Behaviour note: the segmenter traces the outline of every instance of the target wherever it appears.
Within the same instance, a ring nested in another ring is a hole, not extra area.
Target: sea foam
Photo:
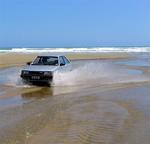
[[[9,53],[13,52],[18,53],[45,53],[49,52],[54,53],[99,53],[116,52],[137,52],[135,53],[144,52],[150,52],[150,47],[90,47],[88,48],[19,48],[3,49],[5,48],[1,49],[0,48],[0,53],[4,53],[9,52]]]

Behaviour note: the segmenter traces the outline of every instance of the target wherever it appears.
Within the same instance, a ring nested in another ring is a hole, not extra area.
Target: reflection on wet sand
[[[43,88],[39,90],[32,92],[26,92],[21,94],[22,99],[28,100],[29,99],[34,99],[32,98],[36,99],[40,99],[46,97],[53,96],[53,90],[54,89],[50,88],[44,87],[46,88]]]
[[[28,100],[29,99],[34,99],[32,98],[37,99],[42,99],[46,97],[54,96],[62,94],[75,92],[75,91],[80,88],[73,86],[69,87],[65,86],[60,86],[62,87],[42,87],[36,91],[32,91],[28,92],[29,91],[22,93],[21,92],[21,97],[24,99]]]
[[[94,92],[92,88],[87,90],[84,89],[80,91],[68,94],[64,94],[56,96],[50,96],[51,92],[44,87],[41,91],[34,92],[33,94],[27,93],[22,94],[22,97],[26,99],[31,99],[40,93],[44,95],[44,98],[40,97],[34,100],[29,103],[24,103],[22,106],[16,107],[10,110],[6,110],[0,111],[0,115],[1,119],[0,124],[1,131],[0,132],[0,143],[11,143],[46,144],[57,143],[72,144],[76,143],[81,144],[85,143],[89,144],[102,143],[126,144],[127,143],[134,144],[138,144],[142,143],[147,144],[149,143],[149,119],[148,114],[144,114],[140,106],[148,96],[146,93],[150,92],[148,83],[147,85],[136,85],[131,87],[126,85],[119,87],[115,86],[115,88],[109,87],[105,87],[105,89],[100,87],[94,88]],[[149,109],[148,105],[145,109]],[[147,135],[143,134],[147,131]],[[141,96],[144,96],[142,101]],[[133,92],[137,91],[137,93]]]

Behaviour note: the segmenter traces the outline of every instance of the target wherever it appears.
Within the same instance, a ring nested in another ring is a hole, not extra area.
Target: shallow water
[[[139,75],[143,73],[141,70],[128,69],[125,69],[126,72],[130,75]]]
[[[124,79],[126,82],[127,78],[125,77],[132,75],[141,75],[143,71],[139,70],[129,69],[123,69],[120,67],[115,65],[110,61],[93,60],[91,60],[86,61],[76,61],[72,62],[72,67],[73,67],[72,71],[58,72],[54,73],[54,80],[52,84],[52,86],[77,86],[82,85],[88,83],[89,85],[92,81],[96,82],[98,81],[101,83],[99,84],[104,84],[107,82],[111,83],[112,82],[114,83],[113,79],[117,80],[116,79],[116,77],[117,77],[123,81]],[[20,72],[22,68],[20,67],[11,67],[13,68],[8,68],[0,70],[0,74],[1,76],[0,80],[0,84],[3,85],[18,87],[29,87],[32,85],[28,85],[24,83],[23,83],[20,77]],[[116,81],[116,83],[118,82],[120,81]],[[118,61],[119,65],[121,62],[119,63]]]
[[[26,101],[21,97],[20,96],[16,96],[14,97],[3,99],[0,100],[0,110],[7,108],[9,108],[12,107],[10,108],[14,107],[25,104],[26,103],[28,102]],[[31,102],[31,99],[30,100]]]
[[[140,53],[142,54],[137,54],[135,59],[131,60],[124,60],[116,62],[116,64],[126,65],[131,66],[137,66],[141,67],[139,66],[144,67],[150,67],[150,54],[148,53]]]
[[[57,71],[54,75],[54,79],[51,87],[49,88],[39,87],[39,89],[43,88],[42,89],[31,93],[29,90],[29,92],[25,92],[19,97],[8,98],[3,100],[0,100],[0,107],[3,105],[21,105],[24,103],[24,99],[25,97],[28,102],[32,99],[42,98],[45,96],[52,96],[61,94],[66,93],[70,93],[96,85],[102,86],[103,85],[111,84],[128,83],[132,82],[136,83],[137,82],[148,81],[150,78],[146,76],[144,76],[143,71],[135,69],[131,69],[123,68],[118,65],[117,66],[115,61],[115,63],[109,60],[86,60],[88,61],[82,60],[84,61],[80,60],[78,61],[73,61],[72,64],[73,68],[72,71],[58,72]],[[1,69],[0,72],[1,77],[0,80],[0,85],[6,87],[4,86],[9,86],[12,91],[16,88],[20,90],[20,91],[35,88],[35,87],[36,86],[23,83],[20,77],[20,72],[22,68],[23,67],[13,67],[9,68]],[[7,95],[6,90],[0,90],[0,95],[4,97],[3,95]],[[46,90],[43,92],[44,88]],[[17,93],[13,94],[16,95]]]
[[[139,60],[128,60],[130,61],[125,61],[117,62],[117,64],[122,64],[132,66],[145,66],[150,67],[150,62],[149,61]]]

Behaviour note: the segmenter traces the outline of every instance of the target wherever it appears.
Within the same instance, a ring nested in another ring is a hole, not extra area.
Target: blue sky
[[[150,46],[150,0],[0,0],[0,47],[75,47],[108,46]]]

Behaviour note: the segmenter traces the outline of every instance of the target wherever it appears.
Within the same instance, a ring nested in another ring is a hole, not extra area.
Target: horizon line
[[[130,45],[126,46],[85,46],[87,47],[83,46],[79,46],[81,47],[77,46],[77,47],[69,46],[55,47],[57,46],[51,47],[53,46],[49,47],[34,47],[36,46],[32,47],[34,46],[28,47],[0,47],[0,49],[5,48],[98,48],[99,47],[100,48],[105,47],[103,48],[108,47],[150,47],[150,45],[144,46],[146,45]]]

